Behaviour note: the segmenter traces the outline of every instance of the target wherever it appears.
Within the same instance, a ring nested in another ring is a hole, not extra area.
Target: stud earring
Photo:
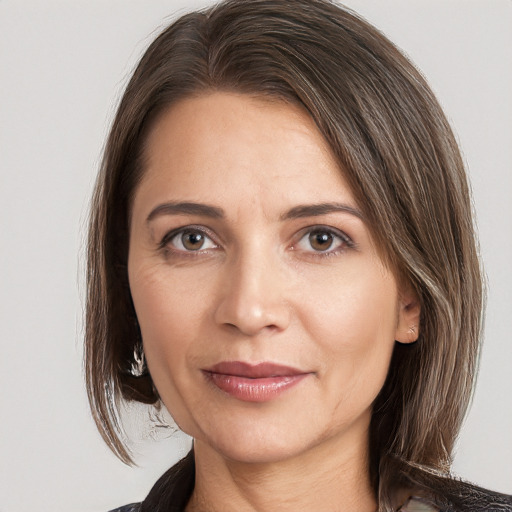
[[[412,343],[416,342],[418,339],[417,327],[418,326],[414,325],[410,327],[409,328],[408,333],[410,337]]]

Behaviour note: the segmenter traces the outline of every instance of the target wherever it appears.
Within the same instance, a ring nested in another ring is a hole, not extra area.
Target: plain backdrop
[[[0,0],[0,512],[56,511],[99,512],[143,498],[157,477],[187,450],[187,438],[159,434],[144,428],[148,412],[141,408],[132,429],[139,468],[126,467],[110,453],[95,430],[87,405],[81,365],[83,278],[83,247],[88,201],[109,124],[125,82],[139,56],[159,30],[178,14],[206,5],[207,1],[163,0]],[[488,487],[512,494],[512,116],[512,4],[511,0],[347,0],[346,4],[374,23],[405,51],[429,79],[459,136],[472,181],[483,257],[488,275],[489,294],[485,340],[479,382],[472,407],[459,441],[454,470],[463,477]],[[168,439],[152,442],[154,436]]]

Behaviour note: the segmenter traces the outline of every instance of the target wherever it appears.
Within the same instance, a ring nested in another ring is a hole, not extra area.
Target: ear
[[[398,309],[399,307],[398,316],[397,327],[395,335],[395,340],[400,343],[408,344],[417,341],[419,334],[421,309],[420,302],[417,295],[409,285],[406,289],[399,294]]]

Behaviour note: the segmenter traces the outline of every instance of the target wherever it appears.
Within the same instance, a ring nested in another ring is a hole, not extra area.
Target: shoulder
[[[408,502],[404,503],[402,512],[416,512],[416,510],[424,512],[419,503],[434,506],[433,511],[446,512],[512,512],[512,495],[500,493],[493,490],[483,488],[449,474],[441,474],[437,471],[422,467],[418,467],[398,461],[395,471],[400,488],[404,489],[406,494],[402,499],[413,496],[418,503],[410,499],[410,510],[406,506]],[[416,504],[418,508],[412,508]],[[426,511],[431,512],[427,507]]]
[[[458,506],[453,509],[457,511],[472,512],[512,512],[512,495],[504,494],[467,483],[461,486],[459,495],[452,497],[452,501]]]
[[[435,505],[432,511],[447,512],[512,512],[512,496],[483,488],[469,483],[457,480],[447,481],[445,490],[434,494],[436,499],[421,501]],[[417,503],[418,508],[406,508],[403,512],[423,512],[423,510],[430,512],[429,508],[424,509]],[[414,500],[410,500],[412,505]]]
[[[396,512],[512,512],[512,496],[500,493],[457,480],[451,480],[446,479],[444,493],[439,487],[435,493],[432,488],[428,493],[425,488],[419,496],[412,495]]]
[[[142,503],[132,503],[134,504],[129,504],[112,510],[109,512],[140,512],[141,504]]]

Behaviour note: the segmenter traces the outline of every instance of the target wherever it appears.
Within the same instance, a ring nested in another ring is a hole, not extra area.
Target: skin
[[[159,118],[148,136],[146,149],[147,165],[132,205],[129,259],[129,280],[150,373],[162,400],[182,430],[194,437],[197,470],[196,485],[188,510],[228,511],[301,510],[345,510],[374,511],[377,505],[368,478],[368,432],[372,404],[385,380],[395,340],[406,343],[416,340],[419,308],[409,289],[399,289],[393,272],[384,265],[344,176],[311,118],[301,109],[287,103],[218,91],[175,103]],[[214,386],[202,370],[222,361],[271,362],[291,366],[307,374],[299,383],[271,400],[259,403],[240,400]],[[223,211],[220,217],[204,211],[176,211],[160,205],[179,202],[209,205]],[[297,217],[297,206],[340,203],[346,209],[326,212],[308,211]],[[205,239],[189,246],[178,229],[193,226]],[[311,232],[327,241],[318,245]]]

